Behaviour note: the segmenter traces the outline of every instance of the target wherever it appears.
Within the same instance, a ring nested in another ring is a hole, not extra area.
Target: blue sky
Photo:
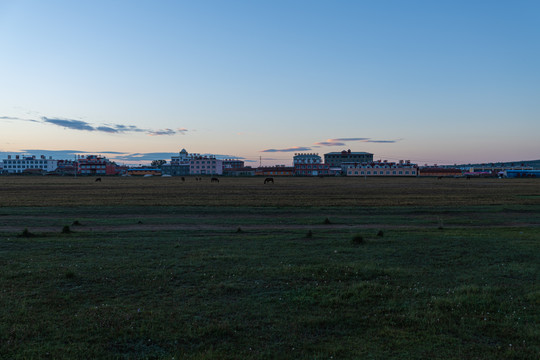
[[[290,164],[295,150],[322,153],[347,149],[374,153],[376,159],[410,159],[419,163],[460,163],[540,159],[540,1],[390,1],[284,1],[0,1],[0,153],[52,151],[96,153],[131,162],[174,153],[186,148],[189,152],[236,156],[258,163],[261,156],[264,164]]]

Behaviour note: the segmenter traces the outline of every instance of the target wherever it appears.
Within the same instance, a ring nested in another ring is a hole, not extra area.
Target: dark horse
[[[219,183],[219,179],[216,177],[212,177],[211,180],[211,182],[215,182]]]
[[[269,182],[274,183],[274,179],[270,177],[269,177],[264,180],[264,184],[269,183]]]
[[[102,181],[100,177],[99,177],[95,179],[95,182],[101,182]]]

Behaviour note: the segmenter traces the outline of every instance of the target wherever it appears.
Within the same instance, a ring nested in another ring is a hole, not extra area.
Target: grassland
[[[180,359],[403,359],[539,359],[540,353],[540,182],[532,179],[432,179],[276,178],[276,183],[264,186],[259,178],[221,178],[219,184],[172,178],[103,178],[103,183],[95,183],[92,178],[0,177],[0,359],[39,359],[43,358]],[[61,233],[69,225],[70,233]]]

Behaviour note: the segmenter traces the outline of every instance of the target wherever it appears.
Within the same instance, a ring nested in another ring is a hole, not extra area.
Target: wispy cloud
[[[87,123],[86,121],[68,119],[52,118],[42,117],[41,120],[45,123],[53,124],[59,126],[70,129],[77,130],[91,131],[95,131],[97,129]]]
[[[330,139],[326,141],[333,142],[338,142],[342,141],[343,142],[358,141],[362,141],[369,140],[369,138],[339,138],[335,139]]]
[[[396,140],[367,140],[364,142],[377,143],[395,143],[401,140],[402,139],[398,139]]]
[[[358,137],[360,138],[344,138],[328,139],[325,141],[318,142],[313,145],[320,146],[345,146],[347,142],[356,142],[379,143],[394,143],[399,141],[402,139],[392,140],[377,140],[369,138],[362,138]]]
[[[297,146],[295,147],[288,148],[282,149],[269,149],[259,151],[261,152],[287,152],[304,151],[308,151],[312,149],[309,147],[301,147]]]
[[[163,129],[161,130],[147,131],[148,135],[153,136],[169,135],[173,135],[177,132],[171,129]]]
[[[320,146],[343,146],[347,145],[343,142],[323,141],[324,142],[319,142],[315,143],[315,145]]]
[[[152,136],[172,135],[179,134],[185,135],[189,130],[184,128],[179,128],[175,130],[167,128],[158,130],[141,128],[133,125],[115,124],[109,124],[95,125],[86,121],[76,119],[43,117],[38,120],[34,119],[26,119],[18,117],[4,116],[0,116],[0,120],[23,121],[33,122],[58,126],[67,129],[80,131],[99,132],[113,134],[120,134],[142,132]]]

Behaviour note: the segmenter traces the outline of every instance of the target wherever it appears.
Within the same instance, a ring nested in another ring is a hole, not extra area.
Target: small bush
[[[71,233],[70,227],[66,225],[66,226],[63,227],[62,232],[63,234],[67,234]]]
[[[313,236],[313,234],[311,230],[309,230],[306,235],[305,237],[308,238],[312,238]]]
[[[77,220],[76,220],[71,224],[74,226],[81,226],[82,224]]]
[[[327,218],[326,217],[323,223],[326,224],[331,224],[331,221]]]
[[[377,237],[383,237],[384,235],[383,231],[381,230],[380,229],[377,233]]]
[[[243,233],[243,229],[242,231],[241,227],[238,227],[236,233]]]
[[[71,279],[75,277],[75,276],[74,272],[70,271],[68,271],[65,273],[65,277],[68,279]]]
[[[142,221],[139,220],[137,224],[142,224]]]
[[[353,235],[352,242],[354,244],[363,244],[364,242],[364,240],[362,236],[360,235],[355,235],[354,237]]]
[[[22,231],[22,233],[17,236],[20,237],[24,237],[26,238],[35,237],[36,235],[32,233],[26,228]]]

